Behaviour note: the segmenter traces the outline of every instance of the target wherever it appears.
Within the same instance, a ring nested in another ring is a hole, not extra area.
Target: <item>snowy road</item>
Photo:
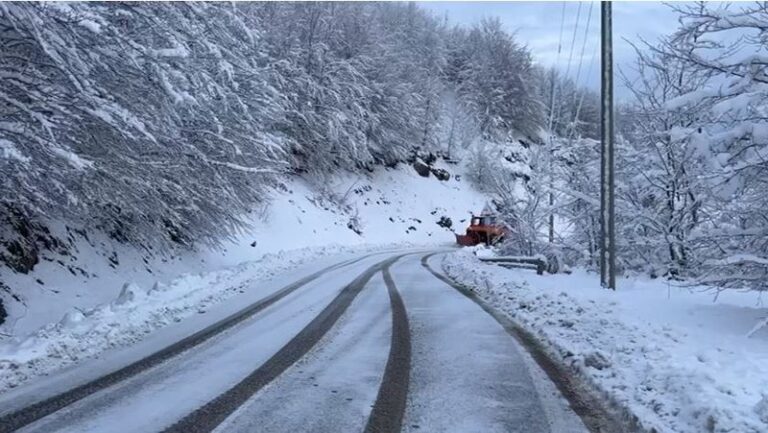
[[[0,431],[49,432],[212,432],[461,432],[583,432],[587,429],[536,364],[492,316],[434,275],[436,257],[423,261],[424,252],[374,254],[333,266],[266,296],[259,308],[249,307],[249,313],[176,351],[116,378],[52,401],[0,417]]]

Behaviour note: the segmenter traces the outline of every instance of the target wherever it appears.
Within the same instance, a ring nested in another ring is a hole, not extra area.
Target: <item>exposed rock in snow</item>
[[[438,168],[433,168],[429,171],[439,180],[444,181],[449,181],[451,177],[450,173],[447,170]]]
[[[417,159],[413,164],[413,166],[416,171],[420,176],[425,177],[429,177],[430,173],[430,168],[425,162],[420,159]]]

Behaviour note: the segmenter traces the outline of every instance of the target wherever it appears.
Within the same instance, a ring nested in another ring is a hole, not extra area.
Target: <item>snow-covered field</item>
[[[9,302],[11,316],[2,329],[4,336],[0,338],[0,391],[15,387],[37,376],[52,373],[62,368],[99,355],[108,349],[134,344],[160,329],[205,312],[218,304],[236,297],[261,282],[283,276],[300,267],[315,262],[320,258],[347,257],[364,252],[408,245],[445,245],[454,242],[452,231],[436,224],[443,216],[452,219],[455,230],[462,230],[469,212],[481,210],[484,198],[464,182],[453,177],[448,181],[420,177],[409,165],[395,169],[381,169],[366,177],[338,177],[322,185],[310,185],[300,179],[287,180],[284,191],[275,193],[271,205],[253,215],[252,230],[225,244],[221,250],[182,254],[172,259],[147,259],[137,252],[104,238],[80,242],[77,255],[50,257],[28,275],[14,274],[3,280],[25,303]],[[455,174],[458,167],[437,164]]]
[[[445,257],[442,266],[453,279],[475,289],[481,297],[542,340],[553,356],[568,365],[611,401],[638,417],[643,427],[661,432],[697,433],[702,432],[768,432],[768,328],[764,327],[748,336],[758,322],[768,315],[768,310],[754,293],[726,291],[719,294],[696,287],[676,287],[664,281],[630,278],[619,280],[617,292],[600,289],[598,276],[579,270],[570,275],[536,275],[533,270],[509,269],[481,263],[470,248]]]

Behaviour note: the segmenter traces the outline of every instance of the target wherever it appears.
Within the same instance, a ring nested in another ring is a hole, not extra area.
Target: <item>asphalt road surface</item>
[[[585,423],[535,361],[499,321],[454,287],[439,272],[439,254],[407,251],[367,255],[331,266],[266,295],[262,300],[150,356],[70,390],[11,411],[0,412],[0,432],[287,432],[338,433],[355,432],[562,433],[596,431]]]

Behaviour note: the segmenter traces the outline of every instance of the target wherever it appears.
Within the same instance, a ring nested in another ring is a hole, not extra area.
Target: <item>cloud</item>
[[[519,41],[530,48],[537,63],[546,66],[557,66],[563,73],[567,70],[569,76],[575,79],[578,72],[578,64],[581,57],[582,65],[579,82],[593,88],[599,88],[600,2],[416,2],[439,17],[447,16],[449,22],[469,27],[487,17],[499,17],[509,31],[515,33]],[[631,73],[630,67],[635,57],[634,50],[627,41],[639,42],[641,38],[651,42],[674,31],[677,26],[676,14],[669,7],[659,2],[613,2],[614,58],[615,65]],[[592,13],[583,56],[581,50],[591,4]],[[560,39],[561,19],[563,23],[562,45],[558,56],[558,43]],[[571,50],[574,33],[574,28],[578,23],[572,57]],[[623,90],[617,80],[617,93],[621,94]],[[586,75],[592,63],[591,74]],[[563,19],[563,5],[565,5],[565,14]],[[568,60],[571,56],[570,67]]]

